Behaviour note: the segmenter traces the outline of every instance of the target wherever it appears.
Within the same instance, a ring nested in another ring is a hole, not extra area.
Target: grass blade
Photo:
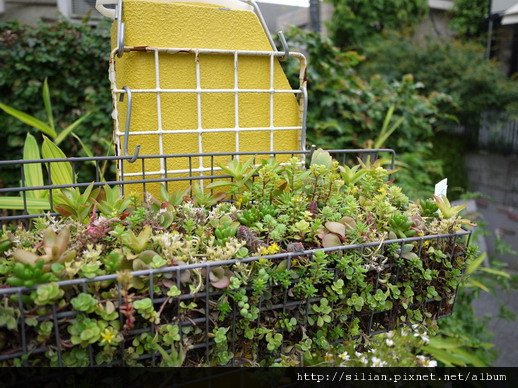
[[[37,129],[43,133],[51,137],[51,138],[55,138],[57,135],[54,129],[47,124],[40,120],[30,115],[9,106],[2,103],[0,103],[0,108],[6,113],[17,119],[22,122],[32,127]]]
[[[42,167],[40,163],[32,163],[30,164],[24,164],[23,168],[24,170],[24,181],[23,183],[25,187],[43,186],[44,184]],[[36,160],[40,159],[39,147],[36,140],[32,135],[28,133],[24,144],[23,153],[23,160]],[[33,191],[27,191],[27,198],[41,199],[45,198],[46,192],[42,190],[35,190]]]
[[[24,210],[24,202],[23,197],[19,196],[17,197],[0,197],[0,209],[19,210]],[[50,205],[48,199],[42,199],[26,198],[27,208],[34,209],[50,209]]]
[[[71,164],[67,162],[50,162],[50,171],[52,183],[56,185],[72,184],[74,181],[73,173]],[[42,155],[44,159],[52,159],[57,158],[62,159],[66,159],[66,157],[59,147],[46,137],[44,137],[42,148]]]
[[[54,140],[55,144],[58,145],[75,129],[85,120],[92,114],[89,112],[78,119],[71,124],[60,132]]]
[[[46,113],[49,125],[55,133],[54,117],[53,119],[53,117],[51,101],[50,97],[50,93],[48,85],[47,78],[45,78],[43,86],[43,100]]]

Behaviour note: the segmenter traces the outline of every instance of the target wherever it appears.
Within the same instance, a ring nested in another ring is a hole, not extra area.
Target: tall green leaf
[[[71,164],[68,162],[49,162],[50,167],[50,171],[52,183],[57,185],[66,184],[70,184],[74,183],[73,173]],[[59,147],[46,137],[44,135],[44,139],[42,147],[42,155],[44,159],[52,159],[57,158],[62,159],[66,159],[66,157]]]
[[[41,163],[31,163],[29,164],[24,164],[24,185],[27,187],[40,186],[44,185],[43,174]],[[24,144],[23,153],[23,160],[36,160],[40,159],[39,147],[35,138],[35,137],[28,133]],[[46,191],[39,190],[35,191],[27,191],[27,197],[32,198],[44,198]]]
[[[28,125],[37,129],[43,133],[53,138],[57,136],[55,130],[46,123],[30,115],[11,107],[0,102],[0,108],[6,113],[12,116]]]
[[[91,111],[78,119],[61,131],[54,140],[55,144],[58,145],[76,128],[85,120],[91,115]]]
[[[50,93],[48,85],[47,78],[45,78],[43,86],[42,96],[48,121],[49,126],[55,131],[55,127],[53,115],[52,111],[52,107],[50,97]]]
[[[400,117],[390,128],[388,127],[392,118],[395,107],[393,104],[389,109],[385,118],[382,128],[378,137],[373,144],[373,148],[381,148],[397,128],[403,123],[404,119],[403,117]]]
[[[19,196],[17,197],[0,197],[0,209],[19,210],[24,210],[24,202],[23,197]],[[46,199],[40,199],[30,198],[26,197],[26,204],[28,209],[50,209],[49,201]]]

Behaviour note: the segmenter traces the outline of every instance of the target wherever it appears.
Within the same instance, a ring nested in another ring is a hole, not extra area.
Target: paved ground
[[[484,292],[481,296],[474,304],[475,311],[481,316],[488,315],[492,317],[490,327],[494,334],[494,344],[499,353],[499,356],[494,365],[507,367],[514,366],[518,366],[518,320],[513,321],[503,320],[498,318],[498,310],[501,301],[505,302],[508,308],[512,310],[518,315],[518,289],[507,291],[499,291],[495,297]],[[478,210],[484,218],[490,230],[496,230],[501,236],[502,240],[508,244],[516,251],[518,251],[518,209],[513,209],[497,206],[488,202],[477,201]],[[518,257],[511,254],[501,255],[500,259],[508,264],[508,269],[512,271],[515,275],[518,274]],[[495,238],[489,235],[486,238],[488,252],[495,255]]]
[[[518,315],[518,290],[514,290],[509,292],[500,292],[496,298],[489,294],[485,293],[474,303],[475,312],[481,316],[486,315],[493,317],[490,324],[490,328],[494,334],[494,343],[497,350],[498,350],[499,356],[493,366],[500,366],[505,367],[518,366],[518,321],[503,320],[498,318],[498,312],[499,306],[502,301],[506,301],[507,307],[511,309]]]

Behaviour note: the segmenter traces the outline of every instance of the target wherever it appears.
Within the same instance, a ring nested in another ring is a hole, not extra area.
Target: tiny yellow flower
[[[270,246],[266,247],[261,247],[259,250],[259,255],[263,256],[268,255],[272,255],[277,253],[281,250],[278,244],[276,243],[272,243]]]
[[[269,255],[270,254],[275,254],[279,252],[281,250],[278,244],[274,242],[268,248]]]
[[[111,344],[114,342],[117,333],[111,328],[106,328],[101,334],[102,339],[102,343],[110,345]]]

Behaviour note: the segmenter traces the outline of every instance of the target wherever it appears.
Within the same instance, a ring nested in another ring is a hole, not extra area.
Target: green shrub
[[[94,154],[104,154],[109,147],[112,131],[110,86],[108,76],[108,61],[110,50],[109,34],[107,26],[103,24],[97,27],[60,21],[52,24],[39,23],[36,27],[23,25],[11,22],[0,24],[0,102],[43,119],[47,117],[41,100],[41,88],[46,77],[50,86],[54,117],[61,128],[72,122],[89,110],[93,112],[75,132],[92,150]],[[0,116],[0,128],[6,139],[2,149],[2,159],[17,159],[22,157],[22,147],[29,127],[2,112]],[[72,138],[63,148],[67,155],[79,155],[82,146]],[[0,184],[13,183],[17,176],[2,172]]]
[[[388,81],[380,76],[362,77],[357,71],[358,66],[364,59],[354,51],[344,52],[335,47],[330,39],[322,38],[315,34],[295,30],[290,33],[290,43],[309,55],[309,66],[307,72],[309,100],[307,143],[329,148],[369,148],[373,140],[379,137],[388,111],[394,106],[393,123],[401,119],[401,124],[383,145],[394,148],[403,156],[398,158],[407,163],[408,167],[398,175],[401,183],[406,191],[413,197],[430,194],[432,182],[441,175],[441,167],[432,154],[431,141],[435,129],[451,118],[441,113],[447,106],[450,111],[451,97],[440,93],[427,93],[421,83],[415,82],[412,76],[402,76]],[[297,69],[287,68],[295,81]]]
[[[366,41],[380,32],[387,29],[393,29],[400,30],[411,26],[417,23],[426,15],[428,8],[428,2],[425,0],[373,0],[369,1],[359,0],[328,0],[334,7],[334,11],[333,16],[328,26],[332,35],[334,43],[339,47],[356,48],[361,47]]]
[[[456,105],[444,106],[446,112],[457,116],[461,124],[477,129],[480,118],[480,113],[486,110],[506,108],[511,109],[515,108],[518,100],[518,83],[507,78],[498,67],[496,63],[486,60],[482,49],[478,44],[455,41],[449,42],[441,42],[430,40],[420,45],[413,40],[397,34],[388,34],[384,39],[373,42],[365,46],[364,54],[367,58],[361,66],[361,73],[366,76],[370,76],[374,74],[382,74],[386,80],[397,80],[406,74],[413,74],[414,78],[424,86],[423,92],[430,93],[436,91],[449,94],[453,99]]]
[[[459,37],[472,38],[478,38],[481,42],[486,38],[487,30],[487,24],[485,21],[488,14],[488,0],[454,0],[454,6],[452,12],[452,18],[450,22],[450,26],[456,33]]]

